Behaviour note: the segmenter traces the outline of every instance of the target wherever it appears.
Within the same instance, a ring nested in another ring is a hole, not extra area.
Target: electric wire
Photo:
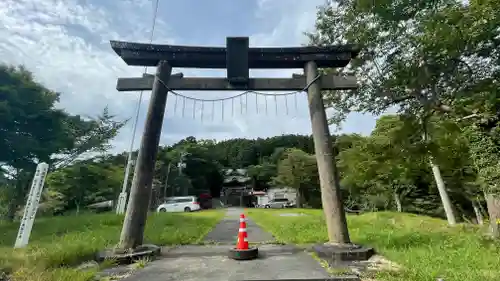
[[[136,112],[132,130],[132,136],[127,157],[127,161],[126,165],[125,172],[122,189],[122,193],[126,192],[128,184],[128,178],[132,164],[133,159],[133,150],[137,129],[137,125],[139,118],[141,105],[143,97],[143,91],[140,91],[139,99],[136,106]],[[153,9],[153,13],[152,20],[149,42],[151,45],[153,40],[155,31],[160,0],[156,0],[155,5]],[[148,73],[147,72],[147,65],[144,69],[144,74]]]
[[[136,113],[133,126],[132,134],[132,138],[130,148],[130,153],[132,153],[135,137],[137,129],[137,125],[140,113],[140,109],[142,102],[143,96],[143,92],[145,91],[140,91],[139,99],[136,108]],[[154,9],[153,10],[153,15],[151,29],[150,33],[149,42],[151,45],[153,40],[156,26],[159,4],[160,0],[156,0]],[[148,67],[146,66],[143,73],[146,74],[147,72]]]

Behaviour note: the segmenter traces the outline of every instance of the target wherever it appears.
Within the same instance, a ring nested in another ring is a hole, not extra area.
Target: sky
[[[61,100],[57,106],[72,114],[87,116],[96,116],[106,107],[119,119],[131,119],[112,142],[114,153],[128,150],[131,142],[136,109],[139,102],[140,92],[119,92],[115,90],[117,77],[136,77],[142,75],[144,68],[128,66],[110,49],[109,39],[149,43],[153,18],[154,0],[0,0],[0,62],[15,65],[24,65],[33,72],[36,79],[47,87],[61,93]],[[227,36],[249,36],[251,47],[299,46],[308,42],[303,33],[313,29],[317,6],[322,4],[325,0],[247,0],[243,1],[225,0],[160,0],[153,43],[164,44],[215,46],[224,46]],[[240,100],[224,102],[224,115],[221,115],[222,104],[215,103],[216,109],[212,115],[212,103],[187,104],[182,108],[182,99],[169,95],[160,144],[169,145],[189,136],[204,139],[257,138],[286,134],[311,134],[310,123],[305,93],[298,93],[296,97],[278,98],[276,107],[274,98],[251,97],[247,106],[240,107]],[[375,125],[374,116],[352,113],[341,128],[331,127],[331,133],[354,133],[369,134]],[[133,147],[138,147],[143,128],[150,93],[145,91],[142,99]],[[298,70],[251,70],[252,77],[291,77],[292,73],[302,73]],[[173,69],[174,73],[183,72],[185,76],[225,76],[225,70]],[[180,92],[186,96],[208,99],[236,96],[239,92]]]

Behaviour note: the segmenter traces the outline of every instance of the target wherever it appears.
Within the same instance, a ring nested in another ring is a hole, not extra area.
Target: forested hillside
[[[434,151],[457,215],[465,220],[477,220],[476,214],[485,214],[485,203],[480,186],[476,181],[477,175],[471,161],[468,145],[457,124],[436,120],[432,124],[435,132],[433,142],[424,144],[409,120],[396,115],[388,115],[380,118],[375,129],[369,137],[353,134],[340,135],[332,138],[338,148],[337,155],[346,205],[347,209],[364,211],[383,210],[395,210],[444,217],[442,205],[428,161],[428,151]],[[180,186],[190,185],[190,193],[209,190],[217,197],[222,186],[222,168],[248,168],[255,189],[264,189],[274,186],[288,186],[301,190],[303,207],[321,208],[318,178],[312,136],[286,135],[264,139],[234,139],[218,142],[211,140],[199,140],[189,137],[171,146],[161,147],[157,158],[155,181],[155,194],[158,198],[178,194]],[[69,211],[97,202],[116,199],[121,189],[126,153],[118,155],[109,155],[96,157],[83,161],[75,161],[72,165],[52,171],[48,177],[40,212],[47,215]],[[183,152],[189,153],[185,158],[186,167],[180,175],[176,166]],[[169,163],[170,167],[167,189],[165,185]]]

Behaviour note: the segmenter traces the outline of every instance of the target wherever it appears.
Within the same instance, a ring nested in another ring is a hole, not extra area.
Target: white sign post
[[[31,187],[26,204],[24,209],[24,213],[21,221],[18,233],[15,243],[15,248],[20,248],[25,247],[28,243],[34,221],[38,207],[40,198],[43,190],[44,183],[48,170],[48,164],[44,163],[40,163],[37,167],[32,183]]]
[[[121,192],[119,195],[117,204],[116,213],[117,214],[123,214],[125,213],[127,197],[127,192]]]
[[[116,214],[123,214],[125,213],[128,195],[127,193],[128,181],[129,175],[131,170],[135,163],[134,159],[127,162],[127,163],[124,180],[123,182],[122,189],[121,193],[119,195],[116,207]],[[129,155],[130,159],[131,155]]]

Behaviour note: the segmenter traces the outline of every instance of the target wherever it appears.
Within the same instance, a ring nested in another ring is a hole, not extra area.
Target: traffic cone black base
[[[228,257],[235,260],[252,260],[257,258],[258,256],[258,248],[251,247],[248,249],[244,250],[233,248],[229,250],[229,252]]]
[[[238,233],[237,241],[236,243],[236,247],[230,249],[229,252],[228,257],[235,260],[250,260],[258,258],[258,248],[254,247],[249,247],[246,220],[245,215],[242,213],[239,220],[240,222]]]

